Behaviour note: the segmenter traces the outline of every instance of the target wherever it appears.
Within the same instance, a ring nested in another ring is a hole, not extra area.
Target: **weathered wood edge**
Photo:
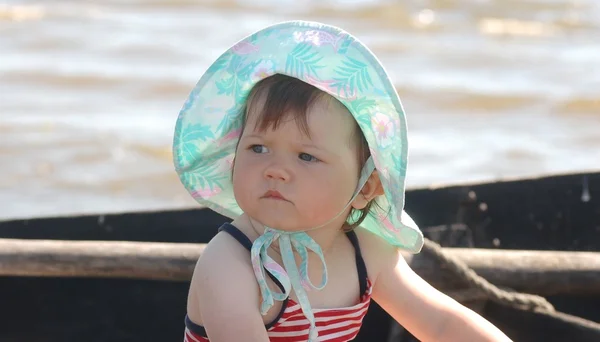
[[[0,239],[0,276],[53,277],[81,277],[126,278],[171,281],[189,281],[196,262],[205,247],[205,244],[112,241],[75,241],[53,240]],[[512,288],[520,291],[542,295],[565,294],[600,294],[600,253],[587,252],[497,250],[458,248],[445,248],[444,250],[461,260],[490,282],[498,286]],[[463,284],[447,270],[430,257],[421,253],[416,255],[403,254],[407,261],[418,274],[442,291],[464,288]]]

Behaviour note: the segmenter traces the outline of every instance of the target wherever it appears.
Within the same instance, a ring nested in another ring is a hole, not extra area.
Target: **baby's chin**
[[[311,230],[312,229],[326,224],[334,218],[338,213],[327,210],[317,210],[313,207],[309,208],[303,207],[296,204],[274,201],[268,201],[264,200],[251,203],[247,202],[239,202],[240,207],[245,214],[253,220],[256,224],[279,230],[290,232]]]

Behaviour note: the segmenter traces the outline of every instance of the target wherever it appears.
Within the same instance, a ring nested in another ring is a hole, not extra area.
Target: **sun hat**
[[[355,37],[339,28],[321,23],[304,21],[289,21],[268,26],[242,39],[222,54],[207,70],[193,89],[180,112],[176,123],[173,145],[173,156],[176,172],[187,191],[202,205],[232,219],[243,214],[234,198],[231,174],[236,145],[240,136],[245,103],[250,91],[257,82],[276,73],[296,78],[317,88],[339,100],[350,112],[358,123],[368,143],[370,151],[384,189],[384,195],[377,197],[377,203],[360,226],[383,238],[392,245],[416,254],[423,247],[423,235],[415,223],[403,209],[408,151],[406,117],[398,95],[388,75],[374,54]]]

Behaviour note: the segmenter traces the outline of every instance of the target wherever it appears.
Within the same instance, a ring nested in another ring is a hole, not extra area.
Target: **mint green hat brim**
[[[333,96],[346,106],[357,121],[368,143],[385,192],[377,201],[382,210],[373,209],[360,227],[375,233],[393,245],[417,254],[423,246],[423,235],[415,223],[403,210],[408,149],[406,119],[400,100],[384,68],[371,51],[352,35],[336,27],[313,22],[294,21],[276,24],[265,28],[241,40],[220,56],[208,69],[191,92],[180,113],[176,124],[173,147],[174,165],[183,185],[199,203],[233,219],[242,213],[234,198],[230,174],[236,145],[240,135],[244,104],[249,92],[259,80],[275,74],[282,74],[297,78]]]

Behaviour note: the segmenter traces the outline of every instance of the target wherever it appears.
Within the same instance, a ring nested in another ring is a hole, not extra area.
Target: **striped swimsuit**
[[[359,280],[361,299],[359,303],[350,307],[331,309],[313,309],[320,341],[337,342],[345,342],[354,339],[358,334],[363,319],[367,312],[370,303],[371,293],[371,284],[368,278],[365,264],[360,251],[358,240],[355,232],[351,231],[345,234],[354,247],[356,263]],[[307,341],[310,325],[308,320],[304,315],[298,303],[288,297],[283,303],[282,309],[274,321],[265,325],[271,342],[296,342]],[[204,328],[193,322],[186,315],[185,322],[185,331],[184,342],[209,342]],[[240,230],[230,224],[225,224],[218,230],[228,233],[250,251],[252,243]],[[283,286],[273,277],[267,273],[276,284],[283,292]]]

